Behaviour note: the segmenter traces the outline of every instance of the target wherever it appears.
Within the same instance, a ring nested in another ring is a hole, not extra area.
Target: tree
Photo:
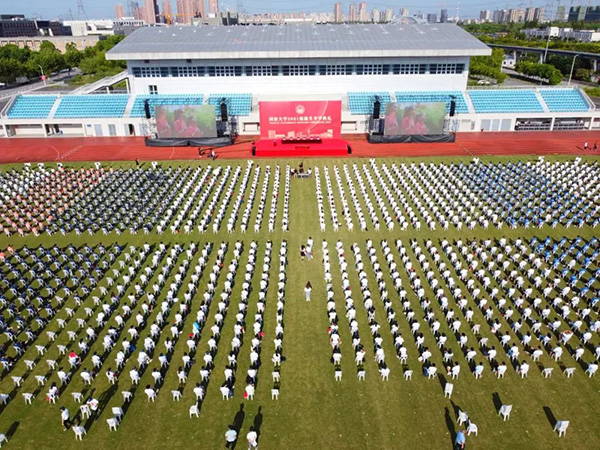
[[[581,68],[576,70],[574,77],[575,79],[587,82],[591,82],[591,70]]]
[[[83,58],[83,53],[77,49],[74,43],[68,43],[66,47],[66,51],[64,55],[65,62],[66,66],[69,70],[69,75],[72,68],[77,67],[80,63]]]
[[[26,74],[26,69],[23,63],[15,59],[11,58],[2,58],[0,61],[0,82],[5,83],[11,83],[15,81],[17,76],[21,76]]]
[[[559,84],[562,80],[562,73],[555,67],[549,64],[542,64],[520,61],[515,66],[516,71],[522,74],[539,79],[546,80],[549,84],[554,85]]]

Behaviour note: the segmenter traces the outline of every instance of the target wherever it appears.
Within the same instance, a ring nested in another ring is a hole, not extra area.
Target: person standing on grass
[[[228,430],[225,434],[226,443],[225,447],[228,448],[234,448],[237,438],[237,433],[233,426],[229,424],[228,429]]]
[[[455,448],[456,450],[460,450],[465,449],[466,442],[466,438],[465,436],[466,430],[459,430],[456,437],[455,442]]]
[[[249,431],[246,437],[247,437],[248,445],[248,450],[256,450],[258,447],[258,441],[257,443],[258,435],[256,431],[254,431],[254,426],[251,426]]]
[[[307,282],[307,283],[304,289],[305,293],[305,297],[307,302],[309,302],[312,289],[310,282]]]
[[[307,253],[306,247],[303,245],[301,245],[300,255],[302,260],[303,262]]]
[[[64,432],[68,429],[69,421],[70,414],[67,408],[64,407],[60,407],[61,415],[61,423],[63,427]]]
[[[594,143],[593,150],[596,151],[598,150],[598,143],[597,141]]]

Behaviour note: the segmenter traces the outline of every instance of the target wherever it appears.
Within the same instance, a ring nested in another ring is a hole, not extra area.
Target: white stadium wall
[[[156,86],[159,94],[172,94],[251,93],[256,96],[285,94],[289,98],[294,94],[303,95],[307,94],[342,95],[352,91],[396,91],[401,90],[420,91],[443,90],[465,90],[467,85],[469,58],[410,58],[394,59],[382,58],[372,59],[356,58],[307,60],[309,59],[258,61],[254,60],[216,61],[204,61],[200,64],[183,60],[159,61],[132,61],[128,63],[129,80],[133,93],[146,95],[150,93],[150,86]],[[284,65],[309,65],[314,66],[372,64],[384,65],[403,64],[464,64],[463,72],[456,74],[410,74],[356,75],[256,76],[202,76],[180,77],[165,76],[147,77],[135,77],[131,74],[138,68],[205,67],[213,66],[230,67],[234,66],[249,67],[266,64],[277,67]]]

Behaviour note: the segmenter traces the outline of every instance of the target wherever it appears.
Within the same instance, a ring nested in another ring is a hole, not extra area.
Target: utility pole
[[[78,7],[77,18],[80,19],[88,19],[87,13],[86,12],[84,6],[83,0],[78,0]]]

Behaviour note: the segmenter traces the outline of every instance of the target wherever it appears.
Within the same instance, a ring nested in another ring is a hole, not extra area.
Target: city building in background
[[[448,13],[447,9],[441,9],[440,18],[440,22],[443,23],[447,23],[448,21]]]
[[[119,19],[125,16],[122,4],[117,4],[115,7],[115,18],[118,19]]]
[[[172,8],[172,4],[171,0],[163,0],[162,5],[162,12],[161,16],[162,20],[162,23],[169,24],[173,24],[174,20]]]
[[[341,2],[338,2],[334,4],[334,22],[337,23],[343,23],[342,6]]]
[[[522,32],[529,38],[545,39],[549,37],[554,39],[567,40],[572,40],[582,42],[600,42],[600,31],[596,30],[575,30],[571,28],[564,28],[554,27],[550,27],[542,28],[523,29]]]

